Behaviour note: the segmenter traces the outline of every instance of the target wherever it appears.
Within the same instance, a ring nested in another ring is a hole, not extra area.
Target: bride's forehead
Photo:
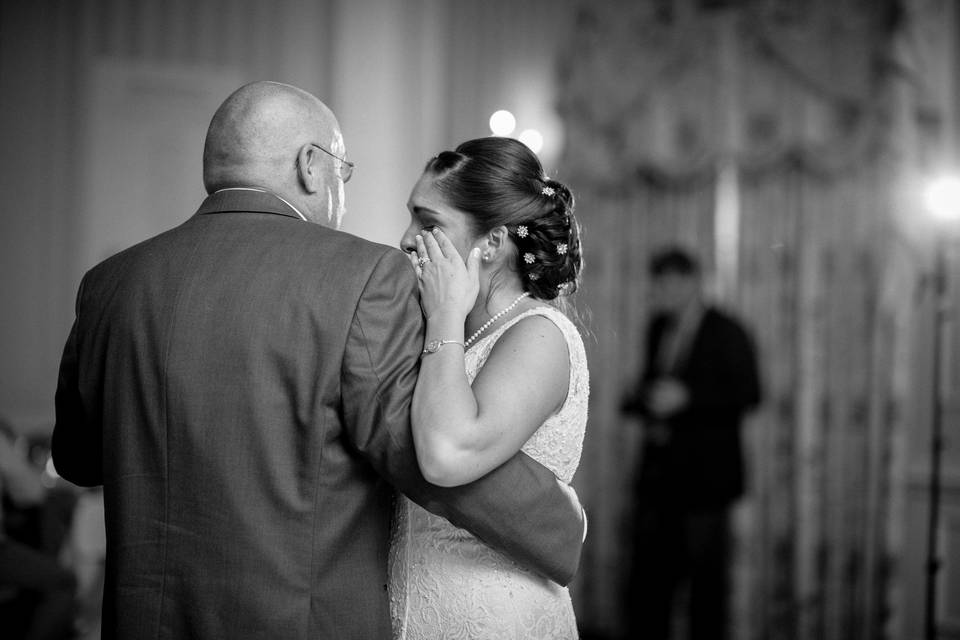
[[[451,208],[443,194],[437,187],[434,180],[428,176],[423,176],[417,183],[411,193],[408,203],[411,209],[418,208],[426,208],[443,213],[448,212]]]
[[[413,193],[422,197],[430,197],[440,193],[436,183],[436,177],[428,173],[424,173],[419,178],[413,189]]]

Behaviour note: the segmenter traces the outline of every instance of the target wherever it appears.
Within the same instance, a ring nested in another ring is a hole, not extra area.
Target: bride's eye
[[[430,232],[439,227],[436,225],[426,225],[421,228],[422,233],[423,232],[431,233]]]

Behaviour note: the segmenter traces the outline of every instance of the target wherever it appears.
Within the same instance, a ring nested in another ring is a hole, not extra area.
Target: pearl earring
[[[490,258],[489,254],[483,254],[483,256],[482,257],[484,261],[489,261]]]

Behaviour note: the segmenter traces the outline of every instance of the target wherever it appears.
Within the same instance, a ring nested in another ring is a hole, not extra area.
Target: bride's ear
[[[492,261],[501,253],[505,250],[507,245],[508,231],[506,226],[502,225],[491,229],[487,234],[481,250],[481,259],[485,254],[489,254],[489,259],[484,261]]]

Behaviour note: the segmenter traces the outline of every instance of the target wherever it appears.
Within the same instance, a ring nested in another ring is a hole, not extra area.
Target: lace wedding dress
[[[578,637],[575,618],[568,590],[526,569],[445,520],[422,509],[403,496],[398,496],[391,541],[389,591],[394,640],[470,639],[523,639],[564,640]],[[471,384],[491,352],[496,341],[510,327],[529,315],[542,315],[553,321],[565,335],[570,359],[568,395],[560,410],[543,424],[522,447],[522,451],[553,471],[560,480],[569,484],[580,461],[588,407],[589,379],[583,344],[575,325],[561,312],[551,307],[540,307],[521,314],[470,347],[465,356],[466,371]]]

